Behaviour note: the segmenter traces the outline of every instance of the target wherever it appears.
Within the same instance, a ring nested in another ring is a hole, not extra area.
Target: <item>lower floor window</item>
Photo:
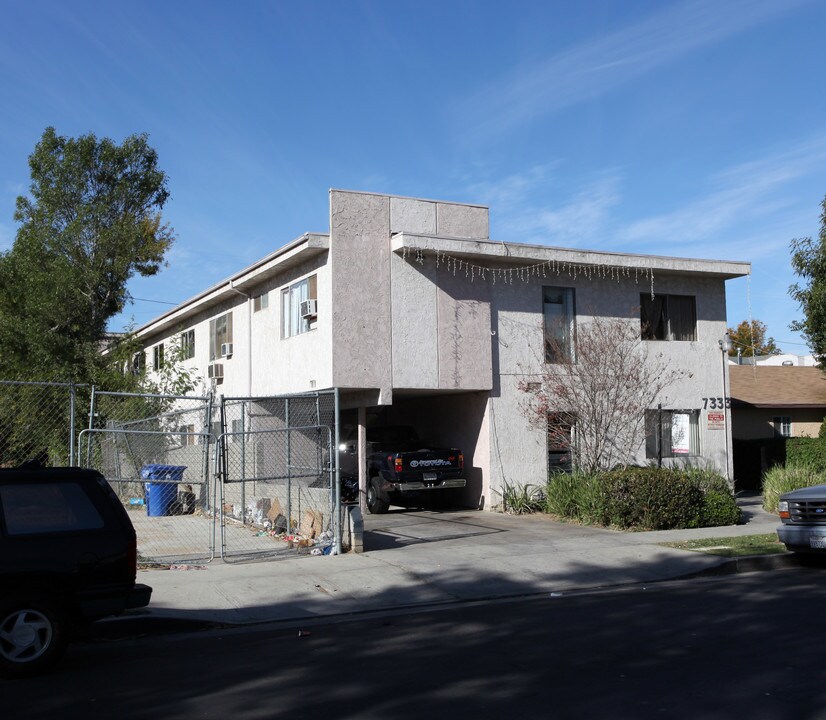
[[[571,472],[573,468],[573,451],[575,418],[569,413],[553,413],[548,415],[547,424],[548,468],[549,472]]]
[[[792,437],[791,426],[791,416],[776,416],[772,418],[772,423],[776,437]]]
[[[646,458],[654,458],[687,457],[700,455],[699,425],[700,410],[647,410],[645,415],[646,435]]]

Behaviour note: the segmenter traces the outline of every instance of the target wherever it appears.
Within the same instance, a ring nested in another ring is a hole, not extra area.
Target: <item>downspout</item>
[[[247,391],[246,393],[247,397],[252,397],[252,298],[251,294],[246,293],[238,289],[234,286],[234,280],[229,280],[229,289],[242,296],[247,299],[247,342]]]

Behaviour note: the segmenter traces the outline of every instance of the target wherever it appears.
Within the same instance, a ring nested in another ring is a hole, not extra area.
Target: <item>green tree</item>
[[[30,196],[17,198],[15,220],[20,223],[13,248],[0,257],[0,377],[95,382],[111,360],[100,351],[108,341],[107,323],[124,308],[129,296],[126,282],[136,274],[148,276],[157,273],[174,238],[172,229],[162,221],[161,211],[169,197],[166,174],[158,168],[157,152],[148,145],[146,134],[131,135],[119,145],[106,138],[99,140],[92,134],[74,138],[59,136],[53,128],[47,128],[29,159],[31,175]]]
[[[802,278],[802,283],[794,283],[789,290],[790,296],[799,303],[804,316],[802,320],[797,320],[791,323],[790,328],[802,334],[821,368],[826,367],[826,197],[821,204],[821,225],[818,237],[814,239],[810,237],[791,240],[791,263],[795,274]]]
[[[729,351],[729,356],[738,356],[738,348],[742,356],[749,357],[781,354],[781,349],[777,346],[773,337],[767,337],[767,325],[756,318],[750,321],[744,320],[734,329],[728,327],[728,331],[732,345]]]

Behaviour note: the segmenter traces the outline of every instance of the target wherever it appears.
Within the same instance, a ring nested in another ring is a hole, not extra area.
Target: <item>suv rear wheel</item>
[[[47,598],[18,598],[4,603],[0,609],[0,673],[9,676],[23,676],[41,672],[55,664],[66,648],[65,630],[62,615]]]

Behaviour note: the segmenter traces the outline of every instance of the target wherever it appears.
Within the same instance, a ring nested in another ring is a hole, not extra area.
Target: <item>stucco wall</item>
[[[732,413],[733,417],[733,436],[739,440],[768,439],[775,437],[775,431],[771,419],[776,416],[787,416],[791,418],[792,425],[791,429],[792,437],[817,437],[824,417],[826,413],[823,409],[799,408],[735,408]]]

